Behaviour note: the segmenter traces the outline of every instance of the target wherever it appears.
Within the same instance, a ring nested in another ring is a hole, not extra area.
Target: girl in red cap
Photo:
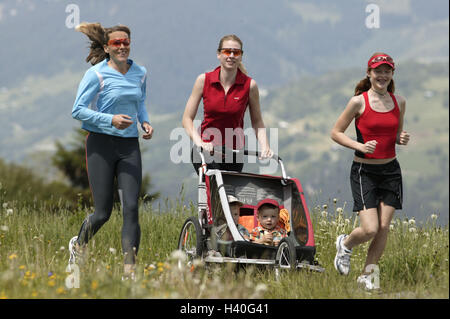
[[[363,272],[358,278],[357,282],[366,289],[378,288],[372,282],[370,274],[373,266],[377,264],[385,248],[391,220],[396,209],[402,209],[402,178],[400,166],[396,158],[395,145],[407,145],[410,137],[408,133],[402,129],[406,105],[405,98],[394,94],[395,87],[393,78],[395,67],[394,60],[387,54],[378,51],[369,58],[367,66],[367,76],[357,84],[354,95],[349,102],[332,129],[331,138],[337,143],[355,151],[350,177],[352,193],[354,200],[353,211],[358,213],[360,218],[360,226],[356,228],[348,235],[343,234],[338,236],[336,243],[337,252],[334,262],[335,267],[342,275],[347,275],[350,270],[350,259],[352,252],[352,248],[367,241],[372,240],[369,247]],[[357,137],[356,142],[344,133],[354,119]]]
[[[242,41],[235,35],[226,35],[220,40],[216,55],[220,65],[213,71],[200,74],[195,81],[193,89],[185,108],[182,121],[183,126],[196,146],[201,147],[212,154],[214,146],[225,147],[232,149],[242,149],[245,143],[243,131],[244,123],[244,115],[248,106],[252,125],[261,148],[261,158],[271,157],[273,153],[270,149],[260,108],[258,87],[254,79],[248,76],[242,62],[243,48]],[[242,171],[243,161],[233,157],[233,161],[223,158],[218,160],[214,158],[206,158],[208,167],[236,171]],[[197,113],[199,104],[202,99],[204,107],[203,114],[203,119],[199,133],[194,127],[194,120]],[[197,152],[191,152],[191,159],[197,173],[201,163]]]

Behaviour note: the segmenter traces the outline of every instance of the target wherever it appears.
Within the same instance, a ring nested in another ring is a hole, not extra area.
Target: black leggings
[[[78,237],[78,244],[82,245],[87,243],[92,237],[111,216],[114,194],[114,178],[117,177],[119,194],[122,194],[123,216],[122,239],[122,249],[125,256],[125,264],[134,264],[139,246],[141,233],[138,218],[138,200],[142,179],[142,171],[141,156],[138,138],[125,138],[90,132],[86,139],[86,156],[89,181],[94,202],[95,211],[86,218],[81,227]]]

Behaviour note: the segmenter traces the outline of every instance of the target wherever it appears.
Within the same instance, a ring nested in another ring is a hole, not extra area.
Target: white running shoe
[[[70,254],[69,261],[69,266],[72,264],[77,264],[81,262],[82,262],[83,254],[83,252],[81,252],[77,251],[76,246],[78,236],[73,236],[69,242],[69,250]]]
[[[136,282],[137,280],[134,272],[131,273],[126,275],[122,275],[121,280],[123,281],[127,281],[129,280],[133,282]]]
[[[360,288],[365,290],[368,291],[373,291],[378,289],[380,288],[376,286],[374,282],[372,282],[372,279],[370,275],[360,275],[357,279],[357,283]]]
[[[121,281],[127,281],[129,280],[135,282],[137,281],[135,272],[136,266],[133,264],[125,264],[124,267],[124,272],[121,279],[123,280]]]
[[[347,249],[343,244],[344,239],[348,236],[344,234],[337,236],[336,245],[337,252],[334,261],[334,265],[336,269],[339,273],[343,275],[347,275],[350,271],[350,258],[352,254],[352,250]]]

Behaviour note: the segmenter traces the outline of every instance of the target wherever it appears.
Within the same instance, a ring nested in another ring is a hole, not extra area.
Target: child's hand
[[[264,231],[263,239],[263,243],[271,245],[273,241],[273,236],[272,232],[268,231]]]

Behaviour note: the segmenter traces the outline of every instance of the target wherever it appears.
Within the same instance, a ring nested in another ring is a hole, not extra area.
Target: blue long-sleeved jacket
[[[123,137],[138,137],[137,120],[141,124],[150,121],[145,107],[146,89],[146,71],[145,67],[140,66],[129,59],[128,62],[131,66],[125,75],[108,66],[106,59],[87,70],[79,85],[77,94],[72,111],[72,117],[78,120],[82,121],[82,128],[88,131]],[[117,114],[125,114],[130,116],[134,123],[124,130],[116,129],[112,124],[112,117]]]

